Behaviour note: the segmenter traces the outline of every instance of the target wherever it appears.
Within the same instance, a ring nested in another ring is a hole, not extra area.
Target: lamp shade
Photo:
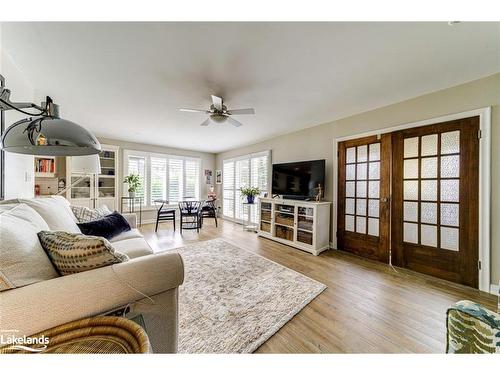
[[[49,156],[77,156],[98,154],[101,150],[101,146],[98,140],[91,133],[81,126],[70,121],[50,116],[42,116],[44,117],[30,118],[19,121],[10,126],[5,132],[2,137],[2,147],[3,151],[23,154]]]
[[[76,156],[71,158],[71,169],[74,173],[87,175],[94,174],[101,174],[101,169],[100,160],[98,155],[88,155],[86,156]]]

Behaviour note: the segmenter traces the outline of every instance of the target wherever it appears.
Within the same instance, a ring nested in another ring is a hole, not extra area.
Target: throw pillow
[[[103,217],[112,213],[106,205],[104,205],[98,208],[92,209],[87,207],[81,206],[76,206],[70,205],[71,209],[76,218],[78,223],[82,223],[97,220],[103,218]]]
[[[120,263],[129,260],[128,256],[115,251],[111,244],[104,238],[60,231],[42,231],[37,234],[41,244],[48,255],[54,266],[62,276],[86,271],[111,265],[116,263]]]
[[[17,204],[10,207],[6,205],[0,205],[0,291],[23,286],[38,282],[52,279],[59,276],[40,244],[37,234],[40,230],[47,230],[48,226],[37,212],[25,204]]]
[[[63,196],[53,196],[46,198],[24,199],[19,199],[20,202],[26,204],[35,210],[45,221],[50,229],[54,231],[64,231],[72,233],[81,233],[76,223],[76,219],[72,211],[71,211],[69,202]]]
[[[100,236],[105,238],[109,240],[123,232],[130,231],[131,228],[127,220],[119,213],[115,211],[111,214],[107,215],[100,219],[84,223],[79,223],[78,226],[83,234],[95,236]]]

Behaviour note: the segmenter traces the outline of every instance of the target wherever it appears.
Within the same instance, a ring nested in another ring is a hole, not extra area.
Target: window
[[[268,172],[271,159],[270,151],[257,153],[223,161],[223,215],[228,218],[234,219],[240,221],[247,220],[248,211],[248,206],[243,204],[244,200],[241,194],[240,189],[244,187],[259,187],[262,193],[266,193],[269,189],[268,185]],[[257,210],[256,208],[251,211],[251,218],[252,222],[257,223]]]
[[[139,174],[142,185],[136,196],[142,196],[146,205],[153,206],[155,200],[162,199],[167,200],[171,203],[176,203],[184,199],[189,198],[200,199],[200,176],[201,160],[197,158],[149,153],[129,150],[124,150],[124,157],[126,161],[124,165],[124,176],[132,173]]]
[[[141,156],[130,155],[128,158],[127,169],[126,175],[135,174],[139,175],[140,179],[141,185],[137,192],[136,191],[137,196],[144,196],[144,192],[146,187],[146,158]]]

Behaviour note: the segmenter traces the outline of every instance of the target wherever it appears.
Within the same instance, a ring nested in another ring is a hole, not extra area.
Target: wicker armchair
[[[449,308],[447,312],[447,353],[500,353],[500,314],[489,310],[474,302],[464,300],[456,303]]]

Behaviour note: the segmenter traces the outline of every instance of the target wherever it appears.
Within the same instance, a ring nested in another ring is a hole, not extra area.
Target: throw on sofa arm
[[[183,282],[184,274],[182,258],[176,253],[162,253],[141,257],[122,263],[76,274],[64,276],[14,289],[0,293],[0,330],[16,330],[15,336],[31,335],[62,324],[83,318],[98,315],[137,302],[144,305],[146,314],[149,310],[155,313],[155,329],[160,330],[163,337],[168,339],[168,345],[161,345],[160,351],[175,352],[177,343],[177,287]],[[161,310],[161,315],[154,311],[154,305],[145,295],[151,297]],[[157,317],[172,317],[176,321],[159,322]],[[152,340],[153,350],[157,351],[153,342],[158,340]]]
[[[500,353],[500,314],[489,310],[474,302],[464,300],[456,303],[449,308],[447,312],[447,353]]]

